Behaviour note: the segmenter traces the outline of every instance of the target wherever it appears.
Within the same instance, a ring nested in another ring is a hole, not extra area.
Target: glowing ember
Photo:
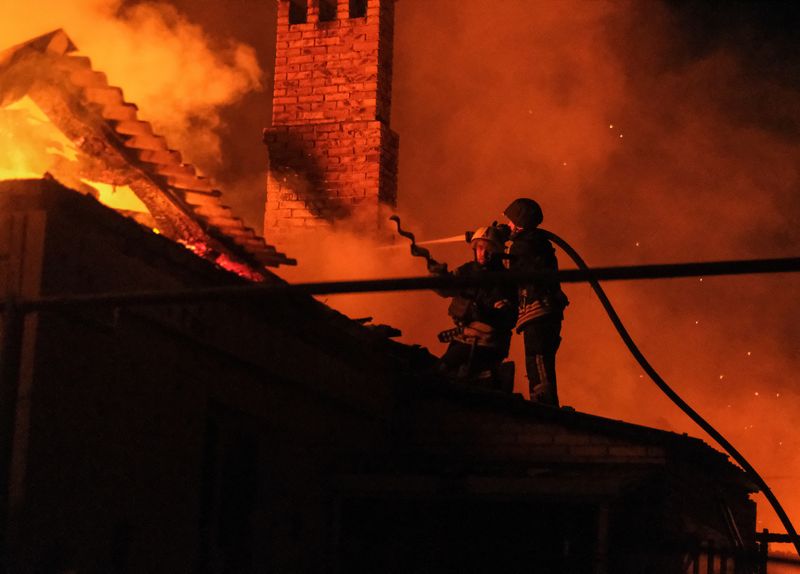
[[[185,248],[199,256],[204,257],[208,254],[210,250],[207,244],[199,242],[190,242],[178,239],[178,242],[185,247]]]

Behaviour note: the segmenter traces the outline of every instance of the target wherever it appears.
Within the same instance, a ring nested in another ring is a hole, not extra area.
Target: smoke
[[[185,161],[192,162],[207,173],[213,173],[221,164],[222,150],[218,133],[223,127],[220,114],[221,107],[235,102],[248,92],[261,88],[262,76],[254,49],[240,42],[214,40],[171,5],[163,3],[143,3],[124,5],[121,0],[71,0],[67,2],[34,0],[30,2],[3,2],[0,8],[0,46],[5,48],[59,28],[64,29],[84,55],[91,58],[94,69],[106,73],[110,84],[123,88],[126,99],[140,106],[140,118],[152,122],[156,132],[166,136],[170,145],[184,153]]]
[[[791,32],[779,38],[759,37],[748,13],[723,25],[716,35],[697,3],[615,2],[442,2],[398,3],[393,126],[401,135],[400,209],[425,222],[428,236],[443,236],[492,221],[514,196],[532,196],[544,206],[545,227],[565,237],[594,265],[792,256],[800,242],[799,86],[791,82],[779,49],[791,41]],[[797,324],[800,277],[711,278],[607,285],[607,290],[637,342],[665,378],[736,445],[767,478],[796,521],[800,519],[800,450],[794,424],[800,401],[795,382],[800,365],[800,328]],[[566,286],[570,299],[559,357],[561,401],[583,411],[697,435],[701,432],[654,388],[628,354],[587,286]],[[777,521],[762,507],[760,526],[777,527]],[[750,53],[767,42],[775,49],[760,59]],[[514,359],[524,365],[517,340]],[[526,383],[518,378],[517,391],[522,392]]]
[[[298,259],[298,267],[280,269],[279,274],[289,282],[351,280],[419,276],[427,274],[425,259],[411,256],[408,240],[398,236],[394,242],[374,233],[374,218],[368,223],[359,224],[360,212],[355,212],[352,220],[332,228],[320,228],[311,233],[301,234],[285,244],[279,244],[280,248]],[[400,329],[402,333],[398,340],[407,344],[416,344],[428,347],[434,354],[440,354],[445,347],[436,338],[437,333],[453,326],[447,314],[448,301],[431,292],[420,292],[349,294],[317,297],[323,302],[354,319],[371,318],[371,324],[384,324]],[[417,233],[423,230],[412,217],[403,221],[404,228]],[[473,254],[463,239],[458,246],[460,258],[467,259]]]
[[[791,256],[800,244],[800,104],[794,26],[798,18],[763,17],[779,6],[737,3],[722,12],[714,3],[621,1],[438,0],[397,3],[392,127],[401,135],[398,213],[421,240],[451,236],[501,218],[502,209],[517,196],[535,197],[545,209],[545,227],[567,239],[594,265]],[[800,327],[797,323],[800,277],[790,276],[713,278],[609,284],[606,289],[631,333],[660,373],[750,459],[785,503],[792,519],[800,521],[800,442],[793,426],[800,404],[796,381],[800,366]],[[251,49],[235,41],[220,43],[165,4],[141,4],[125,8],[111,0],[74,0],[68,3],[4,3],[0,13],[0,43],[7,46],[61,26],[142,112],[197,164],[213,166],[220,147],[202,135],[221,127],[217,107],[234,101],[263,81]],[[561,400],[579,410],[695,435],[700,432],[649,383],[625,350],[587,285],[565,286],[570,298],[558,360]],[[288,251],[300,260],[299,269],[279,271],[292,281],[421,275],[425,265],[403,249],[382,251],[373,241],[350,231],[316,234],[313,244]],[[434,333],[448,326],[445,301],[430,293],[331,297],[328,302],[354,317],[370,316],[403,329],[403,341],[421,343],[440,353]],[[471,257],[463,245],[431,246],[435,257],[455,265]],[[255,207],[264,197],[256,172],[241,186]],[[252,39],[263,31],[246,17],[224,21]],[[255,47],[262,62],[273,59],[271,36]],[[246,162],[259,166],[263,150],[254,137]],[[759,526],[782,530],[762,504]],[[524,371],[519,337],[515,337],[511,356]],[[234,127],[239,131],[252,127],[242,114]],[[242,142],[229,133],[223,151]],[[525,381],[519,374],[515,390],[525,392]],[[209,32],[222,19],[207,17]]]
[[[779,38],[760,38],[748,13],[713,28],[713,14],[698,14],[698,4],[674,2],[531,2],[520,0],[495,3],[444,1],[397,4],[393,128],[401,134],[399,213],[420,238],[447,237],[501,218],[502,209],[516,196],[533,196],[545,209],[545,227],[565,237],[594,265],[793,256],[800,241],[800,127],[799,86],[793,82],[779,51],[791,42],[791,31]],[[800,277],[792,276],[712,278],[609,284],[606,290],[638,344],[667,381],[743,452],[773,487],[796,522],[800,518],[800,446],[794,426],[800,400],[795,382],[800,365],[800,327],[797,323]],[[699,436],[704,435],[654,387],[628,353],[587,285],[565,286],[570,299],[558,358],[561,401],[582,411]],[[369,316],[402,328],[404,341],[426,344],[437,354],[443,350],[432,338],[447,320],[442,303],[415,293],[328,300],[353,316]],[[380,257],[367,240],[354,237],[296,251],[306,278],[346,278],[358,267],[363,278],[421,273],[404,259]],[[454,265],[468,258],[462,246],[435,247],[433,255]],[[526,393],[521,341],[516,337],[511,351],[518,368],[516,391]],[[783,530],[762,500],[759,527]],[[767,43],[774,48],[758,58],[751,53]],[[561,254],[562,267],[573,265]]]

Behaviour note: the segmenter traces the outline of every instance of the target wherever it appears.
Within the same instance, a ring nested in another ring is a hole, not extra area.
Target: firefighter
[[[458,378],[485,377],[497,379],[497,369],[508,354],[512,331],[517,315],[517,296],[515,287],[498,286],[463,289],[457,292],[437,291],[441,296],[452,297],[448,312],[457,327],[439,334],[440,341],[450,343],[440,361],[440,368],[445,374]],[[473,252],[473,260],[458,267],[453,273],[456,277],[491,271],[505,272],[503,261],[504,247],[509,232],[507,227],[494,224],[466,235]],[[447,273],[446,268],[442,266],[430,269],[435,273]],[[496,387],[502,386],[502,382],[496,381]],[[513,386],[513,374],[510,380]]]
[[[546,280],[520,285],[518,295],[519,312],[515,330],[523,335],[525,351],[526,374],[529,382],[530,400],[543,404],[558,407],[559,403],[557,389],[555,359],[561,340],[561,328],[564,309],[569,303],[557,280]],[[509,269],[516,272],[547,271],[558,271],[558,264],[554,249],[550,242],[537,228],[543,220],[543,213],[538,203],[528,198],[518,198],[507,207],[503,214],[508,218],[511,230],[510,245],[508,249]]]

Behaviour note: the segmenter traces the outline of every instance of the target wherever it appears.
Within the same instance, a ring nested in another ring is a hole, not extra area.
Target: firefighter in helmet
[[[520,285],[518,295],[519,311],[516,327],[517,332],[523,334],[525,351],[526,368],[531,400],[551,406],[559,406],[556,381],[555,358],[561,339],[560,335],[564,309],[568,304],[568,299],[561,289],[558,280],[537,281]],[[542,211],[538,203],[528,198],[517,198],[504,211],[511,229],[510,244],[508,251],[509,269],[515,272],[558,271],[558,265],[555,250],[548,239],[538,228],[543,219]]]
[[[512,331],[517,315],[517,292],[514,286],[494,286],[462,289],[454,292],[437,291],[441,296],[452,297],[448,312],[455,323],[455,328],[441,333],[438,338],[443,342],[449,342],[449,346],[440,360],[440,369],[448,375],[461,378],[478,377],[490,372],[493,378],[496,370],[508,354]],[[474,233],[467,233],[467,239],[473,251],[473,260],[458,267],[452,274],[457,277],[472,275],[484,272],[505,272],[503,261],[505,243],[509,233],[507,225],[493,225],[477,229]],[[445,269],[439,268],[431,272],[447,273]]]

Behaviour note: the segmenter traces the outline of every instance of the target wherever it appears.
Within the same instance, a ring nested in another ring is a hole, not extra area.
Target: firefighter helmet
[[[486,241],[495,247],[497,251],[502,252],[508,236],[503,232],[503,228],[495,224],[488,226],[480,227],[473,232],[467,232],[466,236],[470,246],[474,249],[477,241],[482,240]]]
[[[515,226],[525,229],[529,229],[537,227],[543,220],[543,214],[541,208],[537,202],[528,198],[517,198],[504,210],[504,214]]]

